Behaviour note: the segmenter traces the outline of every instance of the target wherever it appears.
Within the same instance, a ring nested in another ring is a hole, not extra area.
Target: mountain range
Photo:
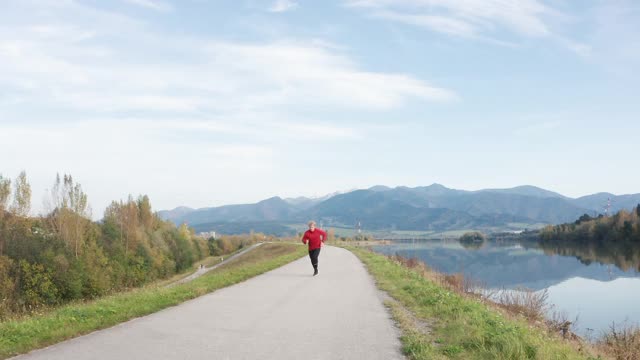
[[[451,189],[439,184],[427,186],[410,188],[402,186],[392,188],[380,185],[344,193],[335,193],[319,198],[287,198],[273,197],[254,204],[229,205],[196,209],[185,207],[157,212],[161,218],[178,223],[187,223],[198,231],[217,231],[221,233],[240,233],[252,230],[277,235],[296,233],[291,224],[303,224],[309,219],[315,219],[326,227],[353,228],[358,222],[363,229],[375,230],[438,231],[465,229],[480,229],[493,230],[505,228],[511,224],[532,225],[565,223],[573,221],[583,214],[597,215],[604,212],[608,202],[612,213],[622,209],[632,209],[640,203],[640,194],[618,195],[607,193],[599,193],[578,198],[572,198],[544,189],[528,185],[505,189],[488,189],[473,191]]]

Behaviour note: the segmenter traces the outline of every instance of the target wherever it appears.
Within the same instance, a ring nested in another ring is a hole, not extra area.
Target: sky
[[[0,175],[14,179],[24,169],[33,191],[33,213],[41,212],[57,173],[72,175],[88,195],[96,218],[111,201],[147,193],[156,211],[184,205],[196,208],[254,202],[271,197],[319,196],[336,191],[374,186],[424,186],[434,183],[465,190],[533,185],[574,197],[605,191],[617,194],[640,193],[640,169],[637,165],[640,123],[640,2],[633,0],[276,0],[207,1],[203,0],[0,0]]]

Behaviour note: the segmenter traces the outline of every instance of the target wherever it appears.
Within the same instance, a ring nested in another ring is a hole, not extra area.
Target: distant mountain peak
[[[258,203],[275,202],[281,202],[285,201],[280,197],[278,196],[274,196],[270,198],[268,198],[266,199],[258,202]]]
[[[376,185],[371,187],[367,190],[375,191],[378,192],[391,190],[391,188],[387,186],[383,185]]]
[[[591,195],[587,195],[587,196],[602,197],[606,196],[610,197],[614,197],[617,195],[607,192],[600,192]]]
[[[477,192],[487,192],[508,194],[528,196],[540,198],[558,198],[567,199],[567,197],[561,194],[538,187],[531,185],[522,185],[511,188],[507,188],[487,189],[480,190]]]

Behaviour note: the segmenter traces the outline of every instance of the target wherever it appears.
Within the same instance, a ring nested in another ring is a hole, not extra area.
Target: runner
[[[309,250],[309,254],[314,271],[313,276],[318,275],[318,259],[321,248],[323,244],[327,237],[326,232],[322,230],[315,227],[316,224],[315,221],[309,221],[308,225],[309,229],[304,234],[301,241],[305,244],[309,243],[308,244]]]

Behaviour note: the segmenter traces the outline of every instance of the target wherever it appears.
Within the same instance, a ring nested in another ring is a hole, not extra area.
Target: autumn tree
[[[8,203],[11,192],[11,179],[5,179],[0,173],[0,255],[4,254],[5,238],[5,224],[4,220],[5,214],[8,208]]]
[[[131,249],[136,249],[141,236],[139,226],[141,223],[141,215],[138,201],[134,201],[132,196],[129,195],[127,202],[119,201],[120,202],[113,201],[105,211],[105,219],[116,225],[119,231],[125,255],[129,253]],[[142,206],[148,206],[150,212],[151,207],[147,197],[147,204]],[[140,203],[145,203],[141,199]],[[150,223],[152,220],[147,219]]]
[[[52,205],[54,208],[50,217],[54,232],[69,246],[73,249],[76,258],[77,258],[84,242],[86,230],[90,224],[91,210],[88,203],[88,197],[83,191],[81,185],[74,182],[71,175],[64,174],[62,180],[58,173],[51,192]]]
[[[125,205],[122,210],[124,215],[123,222],[126,240],[126,245],[125,250],[134,249],[137,247],[138,239],[139,212],[138,209],[137,202],[134,201],[132,196],[130,194],[128,201]]]
[[[335,230],[333,228],[329,228],[327,232],[327,239],[325,240],[332,242],[335,240]]]
[[[145,229],[149,230],[153,227],[154,214],[153,214],[149,198],[147,195],[145,195],[138,198],[138,202],[137,202],[139,213],[140,220]]]
[[[0,220],[2,219],[7,209],[9,199],[11,192],[11,180],[3,178],[2,174],[0,174]]]
[[[17,178],[15,182],[15,186],[13,202],[11,209],[11,212],[18,216],[24,217],[28,216],[31,208],[31,187],[27,180],[26,173],[25,171],[22,171]]]

